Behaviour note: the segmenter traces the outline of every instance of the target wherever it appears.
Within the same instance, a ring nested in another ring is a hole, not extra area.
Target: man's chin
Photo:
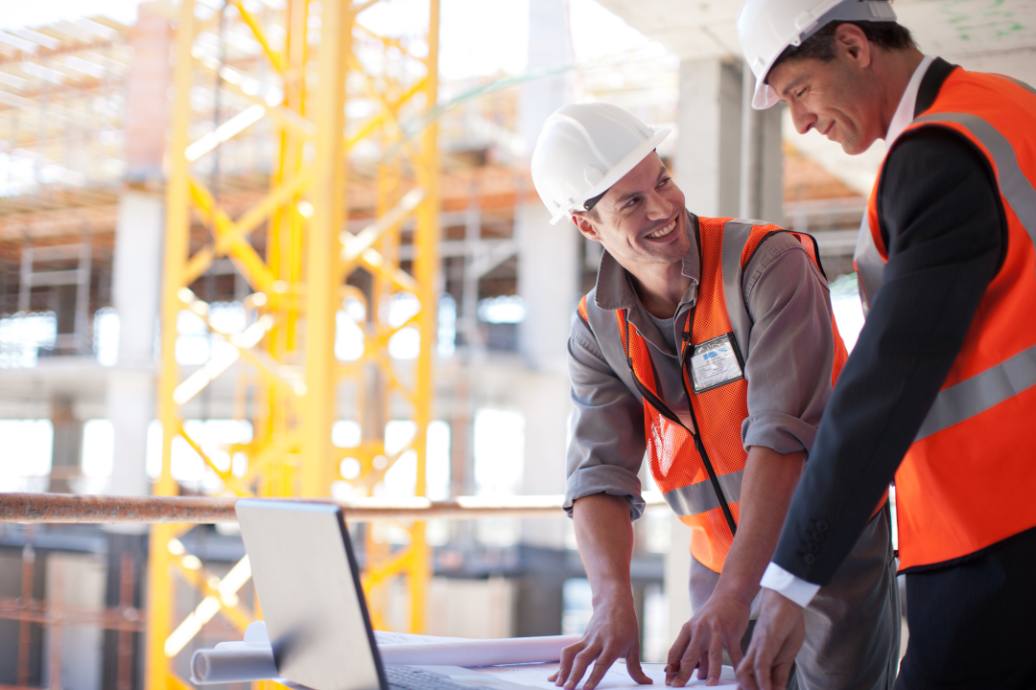
[[[855,156],[866,152],[873,144],[875,140],[874,139],[865,142],[861,142],[857,140],[849,141],[843,141],[839,142],[844,152],[848,155]]]

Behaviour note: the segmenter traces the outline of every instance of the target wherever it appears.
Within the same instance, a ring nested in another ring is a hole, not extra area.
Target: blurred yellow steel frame
[[[292,0],[269,5],[230,0],[220,11],[191,0],[180,0],[176,30],[174,83],[167,165],[165,258],[161,315],[161,368],[158,408],[162,431],[162,468],[153,493],[173,497],[181,492],[173,474],[173,449],[196,454],[223,496],[328,497],[343,478],[339,467],[347,457],[359,462],[360,476],[349,481],[353,491],[369,497],[395,462],[406,455],[416,458],[415,498],[426,496],[427,433],[430,422],[439,260],[439,161],[437,116],[439,0],[412,0],[428,17],[424,35],[384,36],[361,23],[361,13],[380,2]],[[221,578],[210,572],[180,538],[192,525],[163,523],[151,528],[147,616],[147,688],[189,688],[176,672],[178,656],[216,615],[242,630],[254,611],[237,597],[250,575],[246,558]],[[366,529],[368,561],[364,578],[376,626],[385,624],[381,590],[394,579],[404,577],[409,597],[409,631],[423,631],[430,566],[423,522],[392,528],[409,530],[409,543],[390,552],[375,524]],[[199,165],[241,134],[264,126],[273,132],[276,147],[267,194],[236,215],[221,204],[218,178],[209,180]],[[251,441],[233,444],[234,462],[220,464],[211,443],[186,423],[186,407],[218,379],[235,375],[241,414],[252,423]],[[199,297],[198,281],[222,259],[229,259],[252,292],[245,301],[245,323],[235,332],[213,321],[210,306]],[[191,372],[181,371],[176,355],[178,325],[184,313],[204,325],[224,350]],[[334,445],[331,427],[345,415],[335,407],[340,385],[355,385],[360,442],[348,448]],[[372,180],[376,206],[356,232],[347,230],[349,192],[359,177]],[[411,415],[413,438],[401,448],[386,449],[385,432],[392,397]],[[358,312],[354,330],[364,336],[361,356],[345,361],[334,354],[338,319]],[[406,329],[417,330],[420,345],[416,360],[400,363],[388,353],[391,337]],[[213,49],[227,26],[256,43],[248,61]],[[196,93],[203,88],[224,88],[229,105],[214,123],[210,112],[198,112]],[[389,302],[403,295],[414,299],[418,311],[401,323],[389,323]],[[193,610],[178,610],[176,592],[188,586],[198,592]],[[346,120],[347,104],[359,99],[369,104],[360,120]],[[398,251],[404,237],[414,245],[412,265],[401,266]]]

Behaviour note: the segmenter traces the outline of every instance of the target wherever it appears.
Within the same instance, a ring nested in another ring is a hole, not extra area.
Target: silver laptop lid
[[[377,649],[360,581],[359,572],[341,509],[329,504],[244,499],[237,502],[236,511],[279,672],[286,680],[320,690],[386,690],[388,686]]]

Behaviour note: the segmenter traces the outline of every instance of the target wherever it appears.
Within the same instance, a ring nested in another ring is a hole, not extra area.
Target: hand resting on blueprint
[[[501,679],[517,685],[548,690],[556,687],[546,679],[550,668],[556,668],[556,664],[526,664],[483,668],[479,670],[484,673],[491,674]],[[624,661],[620,659],[613,664],[600,680],[596,690],[637,690],[645,687],[632,679]],[[659,690],[665,689],[665,666],[661,663],[641,663],[641,670]],[[711,690],[738,690],[733,667],[723,666],[718,685],[711,686]],[[707,687],[707,680],[691,678],[684,687],[703,690]]]
[[[624,659],[630,677],[638,684],[652,684],[653,680],[643,672],[640,662],[639,629],[631,592],[624,591],[595,604],[591,619],[581,640],[563,649],[558,671],[547,678],[556,685],[569,690],[574,690],[593,663],[593,668],[583,686],[584,690],[594,690],[617,659]]]

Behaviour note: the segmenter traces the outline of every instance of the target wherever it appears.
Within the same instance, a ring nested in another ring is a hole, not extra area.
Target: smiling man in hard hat
[[[920,53],[888,2],[823,0],[748,0],[737,23],[744,53],[758,80],[754,104],[761,109],[785,101],[799,133],[815,129],[855,155],[882,137],[889,145],[861,229],[855,260],[868,317],[827,409],[772,562],[764,575],[763,609],[752,644],[737,674],[743,688],[780,688],[801,637],[803,614],[817,589],[833,579],[867,521],[870,508],[895,476],[901,570],[906,572],[909,643],[896,688],[1036,688],[1036,445],[1032,429],[1036,414],[1036,124],[1036,91],[1005,76],[972,72]]]
[[[751,221],[698,217],[684,208],[684,196],[655,150],[667,131],[650,128],[626,111],[605,103],[567,105],[547,118],[531,159],[533,183],[555,222],[569,219],[587,239],[604,247],[595,287],[578,305],[568,343],[574,411],[569,449],[566,506],[574,519],[579,548],[593,591],[593,613],[582,641],[565,650],[555,684],[573,689],[586,675],[585,689],[593,689],[613,662],[624,658],[632,679],[648,683],[639,663],[639,635],[630,582],[632,522],[644,510],[638,473],[644,460],[669,504],[691,531],[691,620],[683,626],[668,655],[667,682],[681,686],[696,674],[717,681],[725,651],[735,663],[740,658],[762,572],[769,560],[791,496],[845,351],[832,318],[828,291],[812,237]],[[890,688],[898,646],[898,609],[893,578],[887,506],[880,504],[846,564],[811,605],[807,640],[796,674],[801,688],[820,690]]]

